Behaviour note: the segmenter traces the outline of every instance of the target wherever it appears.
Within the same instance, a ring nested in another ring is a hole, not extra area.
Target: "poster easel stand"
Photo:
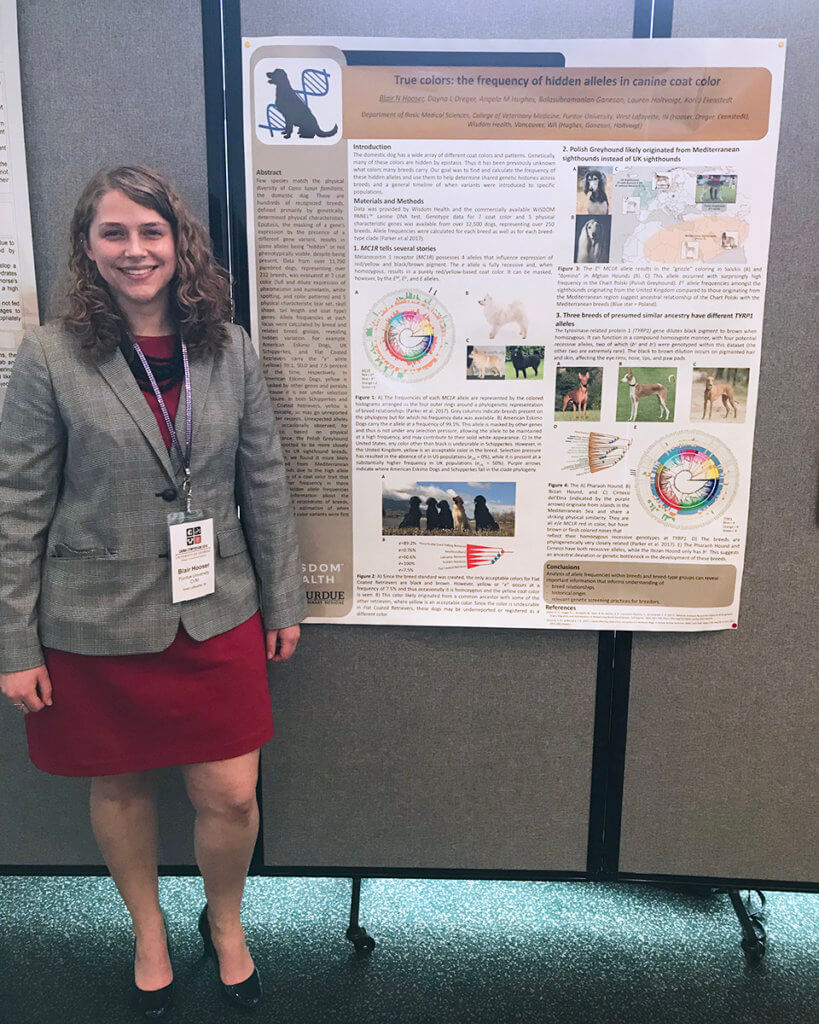
[[[241,13],[239,0],[202,0],[211,232],[216,256],[232,271],[237,321],[249,328],[249,307],[244,188],[242,126],[241,71]],[[631,631],[600,632],[595,743],[595,769],[592,781],[587,877],[599,880],[629,880],[619,872],[620,821],[622,806],[630,672]],[[758,963],[765,954],[766,936],[763,910],[753,911],[749,897],[744,903],[738,887],[709,890],[729,896],[742,931],[741,947],[749,963]],[[634,38],[670,38],[673,0],[634,0]],[[359,923],[362,874],[352,874],[349,922],[345,936],[359,954],[368,955],[377,943]],[[253,866],[264,865],[260,840]],[[766,899],[759,893],[763,908]]]
[[[765,919],[764,909],[766,901],[764,893],[759,890],[749,890],[747,902],[742,900],[739,888],[707,890],[716,894],[728,894],[742,931],[741,947],[750,967],[760,963],[766,952],[767,933],[763,923]],[[367,956],[375,949],[376,942],[359,923],[360,913],[361,876],[353,876],[352,884],[349,926],[344,937],[353,944],[357,954]],[[758,909],[754,910],[751,905],[751,896],[755,891],[761,903]],[[702,887],[682,886],[685,890]]]
[[[740,895],[740,889],[731,888],[716,891],[728,894],[742,930],[741,946],[749,963],[758,963],[764,955],[766,944],[766,932],[763,925],[765,898],[763,893],[756,889],[762,903],[758,912],[750,912],[750,892],[747,909]],[[658,38],[671,36],[671,30],[673,11],[673,0],[635,0],[633,33],[634,37]]]

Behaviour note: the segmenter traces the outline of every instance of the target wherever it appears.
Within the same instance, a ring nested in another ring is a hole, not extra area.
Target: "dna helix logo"
[[[329,91],[330,75],[326,70],[309,68],[303,70],[301,74],[301,89],[292,90],[304,103],[306,107],[310,110],[309,98],[320,98],[326,96]],[[270,137],[274,138],[277,132],[284,133],[287,129],[287,119],[274,102],[266,106],[266,123],[257,125],[261,130],[269,132]]]

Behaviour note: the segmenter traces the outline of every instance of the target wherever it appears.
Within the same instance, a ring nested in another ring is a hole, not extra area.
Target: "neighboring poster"
[[[28,196],[21,99],[16,7],[14,3],[0,4],[0,416],[6,388],[17,348],[24,332],[39,324]]]
[[[245,148],[252,328],[279,417],[301,535],[305,583],[314,621],[351,623],[672,630],[724,629],[736,626],[746,532],[766,274],[785,51],[784,42],[764,40],[587,40],[555,42],[272,38],[244,40]]]

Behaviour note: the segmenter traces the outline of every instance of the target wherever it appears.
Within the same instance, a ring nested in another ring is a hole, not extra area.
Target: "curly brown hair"
[[[205,353],[216,353],[230,343],[224,324],[232,316],[229,277],[214,258],[208,234],[167,178],[151,168],[134,165],[100,171],[89,181],[76,205],[70,226],[71,244],[66,287],[58,308],[58,318],[78,336],[83,351],[97,360],[130,341],[127,322],[107,284],[86,252],[85,244],[100,201],[110,191],[120,191],[135,203],[153,210],[171,224],[176,248],[176,270],[169,287],[171,315],[192,357]]]

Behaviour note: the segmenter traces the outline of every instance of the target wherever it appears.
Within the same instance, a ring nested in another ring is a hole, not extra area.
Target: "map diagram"
[[[675,168],[664,172],[638,167],[621,173],[615,181],[613,206],[614,210],[610,255],[610,261],[629,264],[659,263],[664,264],[747,263],[744,245],[749,233],[750,206],[742,201],[726,203],[696,202],[699,178],[724,168]],[[733,191],[741,201],[741,191],[734,187]]]
[[[738,475],[736,459],[727,447],[716,437],[690,429],[662,437],[649,447],[640,458],[636,476],[637,497],[645,511],[657,522],[679,529],[697,529],[710,525],[727,511],[737,491]]]
[[[447,362],[454,346],[454,327],[451,315],[433,293],[410,286],[385,295],[373,305],[365,320],[364,343],[369,360],[380,373],[388,378],[411,382],[426,380],[436,374]]]

